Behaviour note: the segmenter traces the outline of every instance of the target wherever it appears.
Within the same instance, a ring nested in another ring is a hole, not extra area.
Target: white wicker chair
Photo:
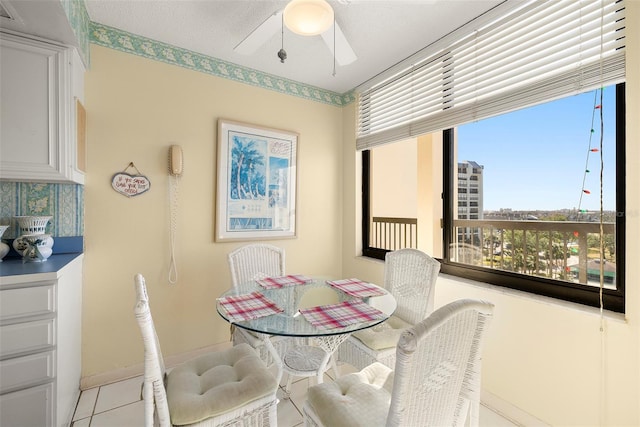
[[[395,365],[396,344],[403,331],[421,321],[433,311],[433,305],[435,285],[440,269],[440,263],[425,253],[415,249],[401,249],[387,253],[385,260],[385,267],[384,286],[395,298],[397,302],[397,308],[393,316],[385,322],[375,327],[354,333],[340,347],[338,351],[338,359],[355,367],[361,369],[377,361],[392,369]]]
[[[142,333],[144,344],[144,380],[143,391],[145,427],[179,425],[202,426],[238,425],[247,426],[277,426],[277,404],[276,393],[278,385],[276,379],[251,347],[245,344],[201,356],[175,367],[167,374],[149,306],[144,276],[137,274],[134,279],[137,301],[134,312]]]
[[[237,249],[228,254],[228,259],[232,278],[232,282],[234,286],[247,281],[285,275],[285,254],[284,249],[268,244],[248,244]]]
[[[458,300],[435,311],[427,318],[403,333],[397,345],[397,359],[394,371],[377,361],[359,372],[341,377],[334,382],[321,384],[309,388],[303,410],[304,420],[306,426],[440,426],[463,426],[469,416],[469,426],[475,427],[479,425],[480,384],[481,376],[481,344],[493,311],[493,303],[471,300]]]
[[[285,275],[285,253],[284,249],[268,244],[248,244],[228,253],[228,260],[231,273],[233,286],[237,286],[242,283],[254,280]],[[247,343],[257,351],[263,361],[270,367],[273,363],[273,357],[266,347],[263,340],[256,334],[231,325],[233,344]],[[282,355],[288,340],[284,337],[272,336],[269,339],[278,353]]]

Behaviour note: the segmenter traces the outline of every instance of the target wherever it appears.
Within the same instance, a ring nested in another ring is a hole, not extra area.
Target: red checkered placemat
[[[303,284],[308,283],[312,281],[312,279],[306,276],[302,275],[285,275],[287,276],[269,277],[265,278],[256,280],[257,283],[264,288],[268,289],[281,288],[287,286],[291,286]]]
[[[282,312],[284,310],[279,307],[272,301],[257,291],[249,294],[234,296],[229,296],[218,299],[219,304],[227,313],[229,322],[233,323],[238,321],[254,319]]]
[[[327,281],[328,284],[352,296],[361,298],[384,295],[385,291],[379,287],[355,278],[351,279],[347,279]]]
[[[351,301],[347,301],[335,304],[313,307],[299,310],[306,320],[315,326],[324,329],[341,328],[352,324],[383,319],[387,317],[384,313],[360,300],[355,300]]]

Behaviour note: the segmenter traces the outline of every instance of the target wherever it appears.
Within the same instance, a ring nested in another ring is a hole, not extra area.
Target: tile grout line
[[[91,425],[93,421],[93,417],[95,413],[95,411],[102,387],[103,386],[99,386],[96,395],[94,403],[93,401],[93,406],[91,411],[91,415],[89,417],[89,426],[87,427],[91,427]]]

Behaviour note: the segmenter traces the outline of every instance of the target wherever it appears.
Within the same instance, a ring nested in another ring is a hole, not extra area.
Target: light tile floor
[[[103,386],[86,390],[81,393],[73,419],[72,427],[140,427],[144,425],[144,411],[141,393],[142,376]],[[309,383],[308,378],[301,378],[293,382],[290,399],[285,399],[283,389],[287,377],[282,380],[282,387],[278,392],[279,401],[277,411],[278,427],[295,427],[304,425],[301,413]],[[518,427],[520,426],[481,404],[480,413],[480,423],[482,427]],[[339,365],[341,375],[355,371],[350,365]],[[325,374],[325,381],[332,381],[330,374]]]

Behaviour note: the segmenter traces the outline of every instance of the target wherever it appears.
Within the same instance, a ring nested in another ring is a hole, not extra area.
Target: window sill
[[[549,306],[570,310],[577,313],[595,317],[600,317],[600,312],[599,308],[589,306],[526,292],[463,278],[456,276],[441,273],[439,276],[439,281],[449,281],[459,285],[468,286],[477,288],[519,299],[523,299],[532,302]],[[614,311],[604,310],[603,315],[606,319],[621,323],[627,323],[625,315]]]

